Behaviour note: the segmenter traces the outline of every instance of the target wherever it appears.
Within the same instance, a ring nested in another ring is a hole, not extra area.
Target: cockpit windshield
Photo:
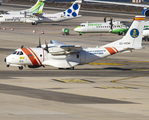
[[[16,51],[15,51],[11,54],[16,54],[18,52]]]
[[[84,25],[80,25],[78,26],[85,27],[85,25]]]
[[[144,30],[149,30],[149,28],[144,28]]]
[[[22,55],[23,55],[23,52],[21,51],[15,51],[11,54]]]

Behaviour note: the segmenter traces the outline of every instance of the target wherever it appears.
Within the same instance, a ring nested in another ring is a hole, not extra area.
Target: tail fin
[[[132,24],[126,34],[123,38],[119,40],[103,46],[104,47],[116,47],[122,50],[128,49],[132,50],[130,49],[141,49],[142,47],[141,43],[142,44],[143,28],[144,28],[145,16],[136,16]]]
[[[65,11],[63,13],[64,17],[77,17],[79,13],[80,8],[82,1],[83,0],[76,0],[72,5],[72,6]]]
[[[28,8],[28,12],[33,13],[42,13],[43,8],[44,6],[44,4],[46,0],[38,0],[36,4],[29,9]]]

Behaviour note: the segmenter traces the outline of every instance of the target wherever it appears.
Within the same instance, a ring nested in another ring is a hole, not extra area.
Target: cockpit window
[[[15,51],[11,54],[16,54],[18,52],[16,51]]]
[[[78,26],[85,27],[85,25],[84,25],[80,25]]]
[[[23,52],[21,51],[17,51],[17,55],[23,55]]]
[[[144,30],[149,30],[149,28],[144,28]]]

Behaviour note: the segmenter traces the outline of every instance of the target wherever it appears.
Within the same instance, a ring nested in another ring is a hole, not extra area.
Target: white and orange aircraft
[[[143,16],[136,16],[131,26],[125,36],[121,39],[111,43],[104,45],[100,47],[90,48],[83,48],[82,46],[78,45],[69,45],[53,40],[51,40],[51,44],[46,44],[42,45],[39,41],[39,46],[36,48],[26,48],[22,47],[14,51],[13,53],[6,57],[4,61],[7,63],[7,67],[12,66],[18,66],[20,70],[22,70],[24,65],[25,67],[27,64],[29,68],[35,68],[43,66],[48,66],[48,65],[59,68],[60,69],[74,69],[74,66],[86,64],[105,57],[121,52],[131,51],[137,49],[142,49],[142,36],[144,25],[145,17]]]

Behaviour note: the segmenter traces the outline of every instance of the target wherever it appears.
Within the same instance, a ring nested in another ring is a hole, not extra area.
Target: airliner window
[[[11,54],[16,54],[18,52],[16,51],[15,51]]]

